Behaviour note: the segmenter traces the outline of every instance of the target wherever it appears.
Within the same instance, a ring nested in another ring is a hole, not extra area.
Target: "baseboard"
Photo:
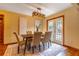
[[[51,42],[59,45],[62,45],[63,47],[63,44],[58,44],[60,43],[54,42],[53,41]]]
[[[72,49],[77,50],[79,51],[79,49],[77,48],[66,45],[62,45],[64,46]]]

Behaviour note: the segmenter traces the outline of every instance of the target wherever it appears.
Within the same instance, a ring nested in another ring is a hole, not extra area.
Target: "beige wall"
[[[11,42],[14,42],[15,40],[13,36],[13,32],[15,31],[18,32],[18,16],[15,14],[4,11],[1,10],[0,13],[1,14],[5,15],[4,16],[4,44]]]
[[[46,31],[46,27],[45,23],[46,25],[46,20],[49,19],[62,15],[64,15],[65,19],[64,17],[64,37],[65,35],[64,40],[64,44],[68,46],[75,47],[73,48],[78,48],[79,50],[79,12],[75,7],[71,7],[65,10],[60,12],[53,15],[48,16],[45,21],[44,27],[44,31]]]
[[[26,18],[27,26],[27,30],[35,31],[34,30],[34,21],[33,17],[25,15],[22,15],[17,13],[9,12],[11,11],[0,10],[0,14],[3,14],[4,16],[4,44],[16,42],[16,39],[14,35],[13,36],[13,32],[17,32],[18,34],[19,30],[19,18],[21,17],[25,17]]]

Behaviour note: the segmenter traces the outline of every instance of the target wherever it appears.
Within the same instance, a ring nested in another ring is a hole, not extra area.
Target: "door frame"
[[[2,43],[0,44],[4,44],[4,15],[2,14],[0,14],[0,18],[2,21],[2,30],[3,28],[2,33]]]
[[[64,35],[65,37],[65,33],[64,30],[65,32],[64,27],[65,29],[64,24],[64,15],[59,16],[55,17],[54,17],[50,19],[47,19],[46,22],[46,31],[48,31],[48,21],[58,18],[62,17],[63,19],[63,29],[62,27],[63,31],[63,39],[62,37],[63,41],[63,45],[62,43],[63,46],[65,41]],[[56,28],[55,27],[55,29],[56,29]],[[55,32],[55,31],[54,30],[54,32]],[[57,44],[58,44],[58,43],[57,42]]]

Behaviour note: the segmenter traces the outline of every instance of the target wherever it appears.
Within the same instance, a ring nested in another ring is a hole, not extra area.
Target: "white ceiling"
[[[0,3],[0,9],[5,10],[6,10],[19,13],[27,15],[30,15],[31,17],[33,10],[34,10],[39,7],[39,8],[43,9],[40,11],[47,16],[58,12],[63,10],[67,8],[72,6],[72,4],[68,3]]]

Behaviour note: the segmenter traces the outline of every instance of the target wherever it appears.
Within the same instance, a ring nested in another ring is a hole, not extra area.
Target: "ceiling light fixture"
[[[46,16],[42,13],[41,12],[41,8],[37,8],[36,11],[33,11],[32,16],[35,17],[39,17],[44,19],[45,17]]]

